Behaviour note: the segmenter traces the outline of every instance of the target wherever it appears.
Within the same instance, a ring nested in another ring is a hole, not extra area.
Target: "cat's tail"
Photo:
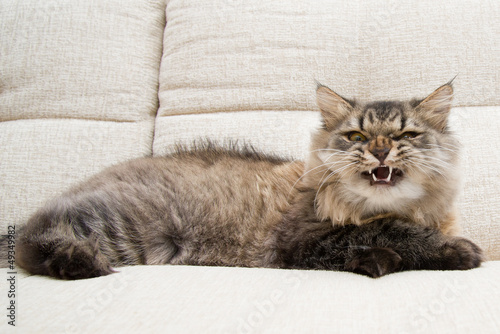
[[[97,239],[90,236],[84,237],[76,231],[71,221],[63,221],[68,218],[49,210],[41,210],[33,216],[24,227],[20,229],[16,243],[16,264],[29,272],[33,274],[46,275],[62,279],[81,279],[102,276],[114,272],[109,261],[99,249]]]

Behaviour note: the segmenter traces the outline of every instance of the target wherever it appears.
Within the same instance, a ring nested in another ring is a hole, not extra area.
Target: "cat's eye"
[[[359,132],[352,132],[348,134],[347,137],[350,141],[357,142],[362,142],[367,141],[367,140],[366,136]]]
[[[418,136],[419,134],[415,132],[405,132],[397,138],[399,140],[412,139]]]

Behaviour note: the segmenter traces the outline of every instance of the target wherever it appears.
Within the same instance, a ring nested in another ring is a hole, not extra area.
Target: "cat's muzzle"
[[[370,181],[370,185],[377,185],[394,186],[400,178],[404,177],[404,173],[399,169],[384,165],[381,165],[368,171],[366,171],[361,173],[362,176]]]

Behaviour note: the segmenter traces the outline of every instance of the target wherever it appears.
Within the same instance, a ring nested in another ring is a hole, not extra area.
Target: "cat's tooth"
[[[372,177],[374,181],[377,181],[377,176],[376,178],[375,174],[372,174]]]
[[[393,169],[393,167],[389,166],[389,174],[387,178],[387,180],[390,180],[391,178],[392,173]]]

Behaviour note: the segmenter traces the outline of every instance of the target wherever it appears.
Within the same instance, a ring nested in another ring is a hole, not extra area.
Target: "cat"
[[[304,162],[261,153],[249,146],[219,146],[207,141],[189,148],[180,147],[171,155],[140,158],[111,167],[64,193],[37,211],[20,230],[16,245],[16,263],[32,274],[47,275],[62,279],[80,279],[112,274],[117,267],[143,264],[154,265],[175,264],[335,270],[352,272],[376,278],[393,272],[422,269],[439,270],[465,270],[480,266],[483,256],[481,249],[471,241],[456,235],[459,231],[455,216],[454,201],[459,185],[458,142],[447,127],[453,91],[451,82],[440,87],[425,99],[405,101],[361,102],[344,98],[324,85],[318,84],[316,94],[322,117],[321,127],[314,133],[308,159]]]

